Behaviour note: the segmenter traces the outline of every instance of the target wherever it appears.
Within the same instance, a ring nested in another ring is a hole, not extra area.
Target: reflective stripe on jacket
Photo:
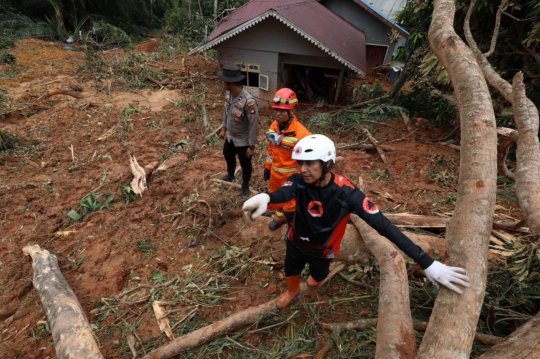
[[[268,155],[265,165],[265,168],[276,172],[276,174],[282,174],[285,178],[296,172],[298,169],[297,162],[291,158],[293,149],[297,142],[303,138],[311,134],[312,133],[302,125],[294,115],[288,127],[282,131],[279,129],[279,125],[277,121],[273,121],[269,129],[269,132],[275,132],[281,136],[281,141],[278,145],[274,145],[269,140]]]

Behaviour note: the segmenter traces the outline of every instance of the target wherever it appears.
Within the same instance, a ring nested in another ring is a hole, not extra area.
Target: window
[[[263,90],[268,91],[269,89],[269,77],[266,75],[259,74],[259,88]]]
[[[255,63],[239,62],[234,62],[241,70],[242,74],[246,76],[242,81],[242,85],[250,87],[259,87],[259,82],[260,64]]]

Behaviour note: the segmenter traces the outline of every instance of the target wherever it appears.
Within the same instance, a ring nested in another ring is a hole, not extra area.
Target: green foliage
[[[341,133],[345,133],[361,125],[364,120],[363,111],[359,110],[344,110],[346,109],[325,113],[320,113],[308,119],[307,123],[307,127],[310,128],[313,133],[322,133],[339,135]]]
[[[13,36],[7,28],[4,28],[0,30],[0,50],[7,49],[15,47],[15,44]]]
[[[72,219],[78,221],[82,221],[87,214],[98,211],[104,209],[110,209],[110,204],[113,200],[113,198],[109,192],[102,194],[98,194],[93,191],[88,195],[81,200],[80,205],[82,212],[80,213],[72,209],[67,215]],[[101,198],[104,196],[109,196],[105,199]]]
[[[14,149],[19,145],[21,141],[19,137],[10,133],[6,131],[0,130],[0,152],[2,152],[8,150]]]
[[[439,128],[445,130],[453,129],[457,115],[457,110],[455,105],[442,96],[432,95],[430,93],[430,89],[425,88],[414,92],[398,94],[394,100],[396,105],[407,109],[409,113],[410,118],[424,118],[434,123]]]
[[[201,17],[199,13],[193,13],[191,14],[187,11],[185,3],[181,5],[178,5],[166,12],[165,19],[166,26],[178,36],[180,36],[188,46],[192,46],[204,43],[206,39],[205,37],[211,32],[215,25],[210,19]]]
[[[376,98],[381,96],[385,94],[381,81],[377,81],[374,87],[367,87],[364,83],[360,86],[353,89],[353,102],[361,102],[367,100]]]
[[[0,51],[0,64],[13,64],[16,62],[16,58],[13,54],[8,52]]]
[[[95,29],[95,34],[93,33],[94,38],[99,45],[106,48],[118,46],[128,49],[132,49],[132,41],[130,37],[121,29],[104,21],[100,20],[93,23],[93,29]]]
[[[396,61],[405,61],[407,57],[407,50],[405,47],[401,46],[394,52],[393,59]]]
[[[129,204],[133,202],[137,199],[137,195],[133,190],[130,184],[123,184],[120,186],[122,190],[122,197],[123,201],[125,204]]]

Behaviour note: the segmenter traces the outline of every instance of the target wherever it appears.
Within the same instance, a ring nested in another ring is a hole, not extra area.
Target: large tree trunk
[[[458,182],[458,193],[454,214],[449,223],[446,237],[450,256],[450,264],[465,267],[471,280],[471,289],[465,289],[461,296],[445,288],[441,288],[435,303],[426,333],[420,346],[417,358],[464,359],[469,356],[485,292],[487,268],[487,254],[495,202],[497,168],[496,163],[497,139],[495,117],[488,88],[480,68],[471,51],[454,31],[453,25],[455,10],[454,0],[435,0],[433,17],[429,32],[430,46],[449,73],[457,99],[461,123],[461,143],[460,174]]]
[[[408,277],[404,259],[397,249],[386,239],[378,234],[356,215],[352,214],[351,219],[366,245],[377,259],[380,269],[380,282],[377,331],[377,338],[375,359],[397,358],[414,358],[416,351],[416,344],[409,299]]]
[[[524,359],[537,358],[540,351],[540,323],[540,312],[536,316],[531,319],[525,324],[520,327],[510,335],[494,346],[477,359],[506,359],[510,358],[515,359]]]
[[[57,258],[46,250],[43,250],[37,245],[23,247],[23,253],[31,256],[33,260],[32,265],[34,272],[33,283],[39,294],[43,305],[46,311],[58,359],[78,359],[82,358],[95,359],[104,359],[96,342],[84,311],[75,295],[59,269]]]

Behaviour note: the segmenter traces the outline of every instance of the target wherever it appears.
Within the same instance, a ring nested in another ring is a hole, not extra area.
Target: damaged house
[[[260,105],[264,105],[264,101],[270,102],[276,90],[282,87],[289,87],[296,91],[302,101],[314,102],[323,100],[330,103],[337,102],[345,74],[356,74],[361,76],[370,73],[374,67],[390,61],[395,44],[389,43],[388,37],[392,31],[402,36],[408,36],[407,31],[394,23],[373,6],[359,0],[252,0],[231,13],[219,23],[209,36],[206,43],[194,49],[192,53],[215,49],[218,53],[218,59],[221,65],[232,64],[239,66],[246,77],[244,83],[252,95],[259,99]]]

